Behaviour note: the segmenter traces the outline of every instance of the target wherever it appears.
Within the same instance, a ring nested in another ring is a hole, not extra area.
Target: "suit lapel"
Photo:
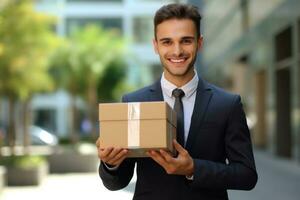
[[[199,76],[199,81],[197,89],[196,100],[195,98],[195,103],[191,120],[191,123],[189,132],[185,148],[190,151],[193,144],[193,141],[195,141],[195,138],[198,133],[198,131],[203,122],[204,117],[209,103],[212,96],[212,92],[211,89],[205,81],[203,81]]]
[[[164,101],[164,100],[161,87],[160,79],[158,80],[151,86],[150,87],[150,95],[149,100],[152,101]]]
[[[195,138],[202,123],[209,103],[212,96],[212,92],[211,89],[207,83],[201,79],[199,75],[199,80],[195,102],[193,113],[192,115],[190,128],[185,148],[189,150],[191,150],[192,145],[194,140],[195,142]],[[150,85],[150,92],[149,101],[164,101],[161,87],[160,78],[159,80],[155,82],[151,87]]]

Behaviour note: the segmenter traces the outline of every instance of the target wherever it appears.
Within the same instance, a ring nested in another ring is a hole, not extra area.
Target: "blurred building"
[[[206,68],[204,67],[203,62],[203,56],[202,49],[199,53],[198,51],[197,59],[195,63],[195,67],[199,75],[205,73]],[[199,11],[203,18],[203,12],[205,4],[205,1],[203,0],[188,0],[184,3],[187,3],[195,6],[198,7]],[[203,34],[203,30],[204,28],[203,24],[203,20],[201,20],[201,24],[200,30],[201,34]]]
[[[134,56],[130,57],[128,60],[130,68],[129,79],[133,82],[139,84],[139,83],[150,82],[153,78],[157,78],[161,71],[159,59],[155,54],[152,47],[153,29],[153,17],[156,10],[164,4],[175,2],[185,2],[185,0],[102,0],[37,0],[36,9],[41,12],[56,16],[58,20],[57,26],[55,28],[57,33],[62,36],[68,36],[72,31],[90,24],[97,24],[105,28],[111,29],[111,28],[119,30],[126,39],[129,40],[129,50]],[[145,70],[144,76],[139,76],[144,72],[140,70]]]
[[[131,84],[141,87],[149,83],[160,76],[162,69],[159,58],[155,54],[152,46],[153,30],[153,17],[156,11],[164,4],[175,2],[186,2],[186,0],[95,0],[36,0],[36,10],[57,17],[57,24],[53,29],[59,36],[68,37],[72,32],[89,24],[95,24],[101,26],[106,29],[116,29],[129,41],[127,47],[131,54],[127,61],[129,66],[128,79]],[[62,137],[66,137],[68,134],[70,123],[68,115],[71,113],[70,98],[68,94],[59,90],[56,94],[37,95],[33,98],[32,105],[34,121],[37,125],[44,127]],[[80,104],[80,109],[84,109],[84,104],[78,99],[78,107]]]
[[[256,146],[263,148],[277,155],[300,161],[300,79],[300,61],[299,57],[300,53],[300,1],[296,0],[272,0],[268,1],[254,0],[233,0],[229,1],[215,0],[205,0],[204,21],[204,63],[206,70],[206,77],[218,84],[242,95],[243,102],[247,112],[247,116],[251,125],[253,141]]]
[[[128,79],[131,84],[141,87],[151,82],[156,79],[161,75],[162,69],[159,58],[153,50],[152,41],[154,35],[153,18],[156,11],[163,5],[174,2],[181,3],[190,3],[202,8],[203,0],[36,0],[35,9],[40,12],[57,17],[57,24],[53,29],[59,36],[68,37],[72,32],[89,24],[96,24],[106,29],[117,29],[129,42],[128,50],[131,52],[131,56],[127,60],[129,68]],[[33,123],[44,128],[61,137],[67,137],[71,126],[71,109],[70,105],[71,99],[69,95],[66,91],[59,90],[58,92],[47,94],[38,94],[34,96],[31,103],[31,107],[33,111]],[[0,107],[2,111],[0,114],[0,120],[6,125],[7,102],[4,102]],[[84,102],[77,98],[76,105],[81,111],[85,109]],[[199,58],[196,65],[198,71],[202,71],[201,54],[199,54]],[[16,121],[16,125],[21,124]]]

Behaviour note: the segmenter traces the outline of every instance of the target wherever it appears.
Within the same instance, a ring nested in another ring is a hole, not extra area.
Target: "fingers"
[[[151,150],[148,154],[151,158],[163,167],[168,174],[176,174],[177,172],[177,167],[176,159],[172,158],[168,153],[163,150],[158,151],[160,152],[152,151]]]
[[[103,149],[98,148],[98,155],[99,159],[104,160],[102,159],[106,159],[107,156],[112,152],[113,148],[111,147]]]
[[[163,150],[160,150],[161,155],[163,156],[164,160],[170,164],[175,162],[175,160],[170,154]]]
[[[98,151],[98,155],[100,160],[104,162],[111,165],[115,165],[117,163],[121,163],[120,161],[124,160],[126,158],[128,151],[128,150],[122,148],[118,148],[108,147],[110,148],[100,149]]]
[[[110,165],[115,165],[113,166],[120,165],[123,160],[127,157],[128,151],[128,150],[121,148],[112,148],[114,147],[102,148],[101,150],[100,145],[100,138],[99,136],[96,142],[96,144],[98,151],[98,156],[100,160]]]
[[[165,151],[161,149],[160,151],[159,149],[159,152],[153,150],[148,152],[147,154],[153,159],[160,164],[164,165],[165,166],[172,164],[176,162],[175,158],[173,158],[170,154]]]
[[[168,152],[162,149],[158,151],[156,151],[152,150],[147,152],[147,155],[153,159],[156,162],[163,167],[168,174],[176,174],[181,175],[192,174],[194,170],[193,161],[193,160],[190,156],[187,150],[182,147],[175,139],[173,142],[176,149],[179,153],[179,156],[175,158],[171,156]]]
[[[146,153],[152,158],[152,159],[165,168],[166,168],[168,164],[165,160],[163,156],[159,153],[153,150],[150,151]]]
[[[178,152],[180,154],[185,154],[187,152],[174,138],[173,143],[173,144],[175,148]]]
[[[100,138],[99,136],[96,142],[96,145],[98,149],[100,146]]]
[[[104,162],[109,164],[109,161],[113,159],[122,149],[120,148],[115,148],[109,147],[107,151],[106,152],[106,148],[103,152],[102,157],[101,155],[101,160],[104,161]]]
[[[115,157],[108,161],[108,164],[116,166],[121,164],[126,157],[127,157],[128,151],[129,150],[123,149],[115,156]]]

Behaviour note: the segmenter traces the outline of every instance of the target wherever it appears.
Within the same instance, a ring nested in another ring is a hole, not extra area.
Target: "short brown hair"
[[[161,23],[167,20],[174,19],[188,19],[192,20],[195,25],[198,38],[200,35],[200,28],[201,16],[196,6],[185,4],[173,3],[161,7],[155,14],[154,21],[154,34],[156,39],[156,34],[157,26]]]

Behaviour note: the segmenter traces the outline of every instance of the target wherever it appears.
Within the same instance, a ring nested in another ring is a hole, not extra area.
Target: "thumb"
[[[96,145],[99,149],[100,145],[100,138],[99,136],[96,142]]]
[[[173,143],[175,148],[179,153],[183,153],[185,150],[176,140],[175,138],[173,141]]]

